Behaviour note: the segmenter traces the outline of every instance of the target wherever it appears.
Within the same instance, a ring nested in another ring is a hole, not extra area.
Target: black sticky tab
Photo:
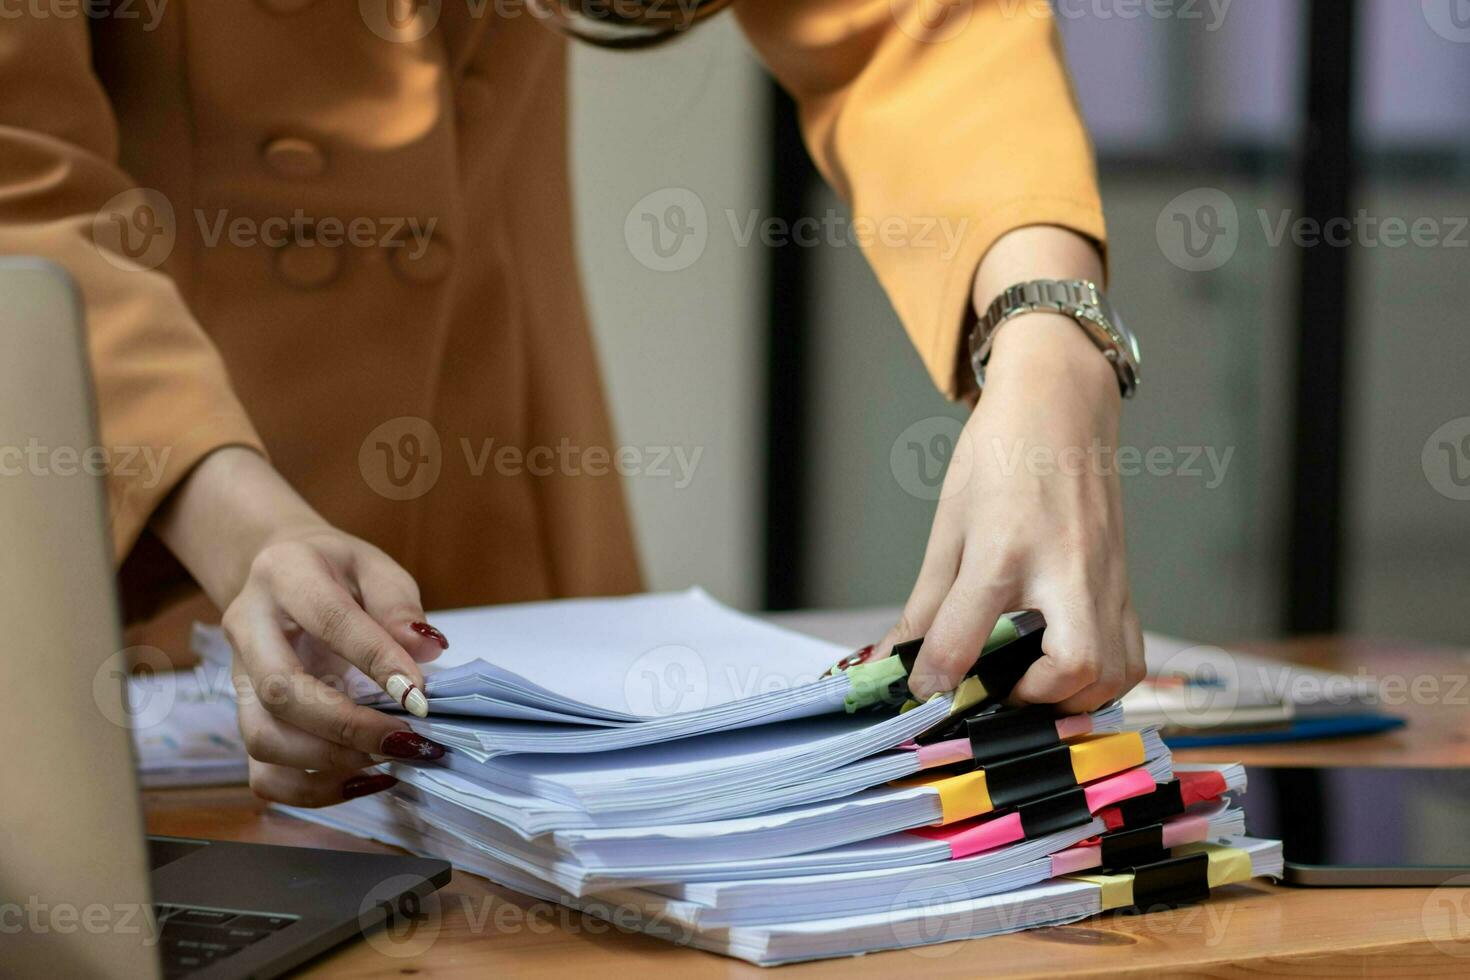
[[[1066,828],[1086,824],[1092,818],[1085,791],[1080,786],[1030,802],[1019,805],[1016,809],[1026,839],[1035,839]]]
[[[1045,632],[1042,628],[979,657],[967,675],[977,677],[986,689],[986,702],[1003,701],[1026,672],[1042,655],[1041,639]],[[924,638],[920,637],[894,645],[892,655],[900,659],[906,674],[911,676]]]
[[[1131,868],[1134,877],[1132,910],[1143,912],[1155,909],[1199,902],[1209,898],[1208,869],[1208,856],[1205,851],[1181,857],[1176,857]]]
[[[995,808],[1009,806],[1076,786],[1069,745],[1058,745],[1050,748],[984,766],[987,792]]]
[[[983,765],[996,761],[1053,747],[1059,744],[1055,713],[1050,706],[1032,706],[979,715],[964,719],[964,731],[970,742],[973,759]]]
[[[991,703],[984,703],[971,707],[962,713],[942,720],[933,727],[917,736],[915,740],[921,746],[965,737],[968,730],[967,723],[972,718],[979,718],[1011,710],[1003,706]]]
[[[1116,805],[1124,827],[1138,826],[1156,822],[1183,812],[1185,808],[1180,781],[1176,779],[1160,785],[1151,793],[1121,801]]]
[[[1027,671],[1042,655],[1041,642],[1045,629],[1024,636],[979,658],[970,674],[979,678],[987,693],[987,699],[1000,701],[1005,699]]]
[[[1168,858],[1170,853],[1163,845],[1163,826],[1160,822],[1143,826],[1111,832],[1100,837],[1101,855],[1100,867],[1104,869],[1114,869],[1156,862]]]
[[[924,641],[923,637],[896,644],[892,650],[892,655],[899,658],[904,668],[905,674],[911,676],[917,655]]]

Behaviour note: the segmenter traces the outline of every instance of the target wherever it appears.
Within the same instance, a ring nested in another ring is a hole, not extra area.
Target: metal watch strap
[[[1101,295],[1092,281],[1080,280],[1037,280],[1018,283],[1006,288],[991,302],[975,327],[970,346],[972,367],[977,381],[983,389],[985,365],[989,357],[993,336],[1000,325],[1010,318],[1029,312],[1056,312],[1077,319],[1082,311],[1097,311],[1101,305]],[[1116,370],[1120,367],[1119,356],[1128,343],[1102,315],[1090,315],[1085,319],[1106,333],[1116,351],[1103,351]],[[1135,371],[1126,373],[1119,370],[1119,384],[1124,397],[1131,395],[1136,381]]]

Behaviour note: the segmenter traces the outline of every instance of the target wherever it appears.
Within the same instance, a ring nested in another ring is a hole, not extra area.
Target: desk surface
[[[1202,906],[1140,916],[1109,914],[1064,927],[781,968],[780,976],[840,975],[845,980],[902,976],[1129,976],[1186,972],[1195,976],[1340,975],[1459,976],[1470,974],[1470,892],[1421,889],[1294,889],[1254,883],[1222,889]],[[659,977],[773,976],[743,963],[675,946],[515,893],[468,874],[458,872],[414,935],[401,944],[381,940],[348,944],[312,965],[312,976],[552,977],[592,974]],[[1270,655],[1404,682],[1405,695],[1389,709],[1410,719],[1408,728],[1382,736],[1284,746],[1180,752],[1180,760],[1309,765],[1348,760],[1361,765],[1470,766],[1470,652],[1374,641],[1316,639],[1251,647]],[[370,842],[274,813],[243,788],[155,791],[145,794],[149,830],[155,833],[354,850],[387,850]],[[850,615],[837,620],[790,616],[789,623],[846,643],[868,634],[887,614]]]

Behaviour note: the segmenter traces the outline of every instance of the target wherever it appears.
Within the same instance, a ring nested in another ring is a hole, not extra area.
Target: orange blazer
[[[566,40],[532,16],[496,19],[496,4],[424,3],[408,22],[374,18],[349,0],[212,0],[165,4],[157,23],[144,3],[134,19],[24,15],[0,25],[0,253],[46,256],[70,270],[83,292],[103,443],[112,450],[108,483],[112,529],[130,619],[147,619],[187,593],[187,580],[146,529],[151,514],[202,456],[226,444],[256,447],[333,523],[382,547],[418,579],[427,608],[636,590],[641,581],[616,467],[483,466],[487,438],[529,464],[536,447],[610,448],[611,434],[573,257],[567,166]],[[1048,4],[1023,0],[738,0],[734,11],[761,56],[797,101],[809,151],[860,221],[938,223],[961,232],[953,248],[909,247],[882,233],[864,237],[864,250],[936,384],[951,391],[975,266],[1004,232],[1026,224],[1062,224],[1100,241],[1105,233],[1089,143],[1077,113]]]

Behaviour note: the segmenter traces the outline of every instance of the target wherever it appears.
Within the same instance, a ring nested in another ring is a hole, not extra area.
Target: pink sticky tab
[[[921,768],[927,769],[969,761],[973,758],[971,747],[968,739],[957,739],[918,747],[917,752]]]
[[[1157,787],[1147,770],[1140,767],[1100,780],[1083,787],[1089,810],[1094,813],[1103,808],[1131,798],[1151,792]]]
[[[1101,863],[1101,849],[1100,845],[1070,847],[1051,856],[1052,869],[1050,874],[1054,877],[1096,868]]]
[[[1063,741],[1091,733],[1093,729],[1091,715],[1081,714],[1057,718],[1056,725],[1059,739]]]
[[[1013,813],[1000,817],[981,821],[969,820],[945,826],[916,828],[907,832],[927,839],[943,841],[949,844],[952,859],[962,858],[1024,839],[1024,833],[1019,814]]]
[[[1165,847],[1172,847],[1177,845],[1205,840],[1209,831],[1209,818],[1202,814],[1185,814],[1174,817],[1163,824],[1162,840]]]

